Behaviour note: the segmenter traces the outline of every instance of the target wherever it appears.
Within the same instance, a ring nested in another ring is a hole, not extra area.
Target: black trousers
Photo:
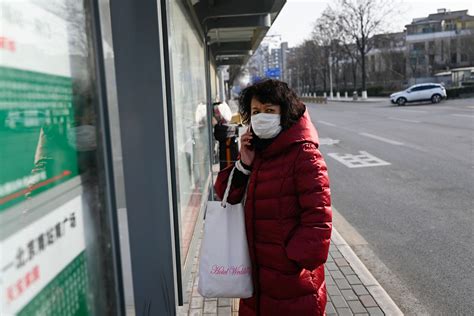
[[[237,137],[233,137],[229,138],[226,138],[225,141],[219,141],[219,154],[220,170],[221,170],[225,168],[231,164],[236,161],[239,153],[238,148],[238,142]]]

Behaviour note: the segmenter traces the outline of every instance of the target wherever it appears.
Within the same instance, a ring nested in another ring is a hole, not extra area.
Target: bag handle
[[[221,206],[225,208],[227,203],[227,199],[229,194],[232,181],[233,175],[234,175],[235,167],[235,165],[231,172],[229,176],[226,189],[224,193],[223,200],[222,198]]]

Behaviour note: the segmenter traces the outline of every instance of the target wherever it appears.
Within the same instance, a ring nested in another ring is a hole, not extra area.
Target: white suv
[[[425,84],[420,84],[414,85],[407,89],[403,91],[394,93],[390,95],[390,99],[393,104],[404,105],[408,102],[426,101],[430,101],[433,103],[438,103],[447,96],[445,88],[441,84],[433,83],[427,83]]]

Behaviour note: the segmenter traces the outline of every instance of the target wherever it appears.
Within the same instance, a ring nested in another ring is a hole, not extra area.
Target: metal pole
[[[174,214],[172,198],[168,117],[168,107],[166,95],[166,75],[163,65],[167,62],[164,58],[164,41],[168,40],[163,30],[162,15],[164,1],[147,1],[117,0],[112,2],[110,7],[115,57],[115,64],[123,158],[123,165],[131,256],[135,305],[135,315],[176,315],[176,307],[178,291],[176,252],[180,251],[175,243]],[[134,31],[134,36],[122,36],[130,33],[130,29]]]
[[[332,59],[331,52],[329,52],[329,69],[330,85],[330,97],[332,100],[333,96],[333,90],[332,73]]]
[[[209,163],[211,176],[210,193],[210,199],[214,201],[214,185],[213,164],[213,145],[214,143],[213,138],[212,115],[213,108],[212,107],[212,103],[210,73],[210,44],[208,40],[207,35],[205,35],[205,65],[206,87],[206,96],[208,120],[209,152]]]

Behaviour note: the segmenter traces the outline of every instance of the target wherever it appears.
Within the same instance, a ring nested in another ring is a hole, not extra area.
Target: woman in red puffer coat
[[[332,225],[332,216],[329,183],[326,165],[318,147],[318,137],[305,106],[285,83],[275,80],[267,80],[248,87],[242,91],[240,99],[240,110],[244,123],[250,123],[251,127],[241,138],[240,160],[219,173],[215,185],[216,193],[222,198],[230,172],[235,167],[228,203],[237,204],[243,199],[246,188],[245,215],[246,228],[252,267],[254,286],[254,296],[240,301],[239,315],[286,316],[324,315],[327,298],[324,271],[324,264],[328,255]]]

